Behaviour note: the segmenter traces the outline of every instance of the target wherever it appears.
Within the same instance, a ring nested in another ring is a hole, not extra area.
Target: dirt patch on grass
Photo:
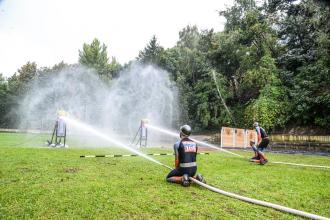
[[[23,173],[34,171],[33,169],[26,167],[20,167],[22,168],[17,168]]]
[[[76,173],[81,170],[78,168],[66,168],[65,167],[64,172],[69,173]]]
[[[226,212],[232,214],[232,215],[236,215],[237,213],[235,209],[234,208],[226,207],[225,210]]]

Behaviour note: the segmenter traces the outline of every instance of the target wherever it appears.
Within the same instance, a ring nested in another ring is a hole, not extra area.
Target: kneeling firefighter
[[[203,176],[199,174],[195,177],[194,176],[197,170],[196,157],[198,148],[196,143],[189,138],[191,131],[191,127],[188,125],[184,125],[180,127],[180,138],[182,139],[174,144],[175,162],[175,169],[173,170],[167,175],[166,180],[173,183],[180,183],[184,186],[189,186],[190,184],[189,177],[192,177],[204,183],[205,183]]]

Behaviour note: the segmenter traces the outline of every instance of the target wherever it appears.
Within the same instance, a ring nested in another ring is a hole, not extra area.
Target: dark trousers
[[[266,138],[262,139],[262,140],[257,149],[257,150],[262,152],[266,147],[267,149],[267,147],[269,143],[269,138]]]
[[[188,174],[189,177],[193,177],[196,173],[197,169],[197,166],[193,166],[195,167],[183,168],[179,167],[179,168],[174,169],[168,174],[166,178],[169,178],[175,176],[183,176],[184,174]]]

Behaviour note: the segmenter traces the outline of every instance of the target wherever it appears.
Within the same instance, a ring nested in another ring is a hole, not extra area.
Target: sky
[[[136,58],[140,50],[144,48],[152,37],[156,35],[160,45],[166,48],[173,47],[179,39],[179,31],[188,25],[196,25],[200,30],[213,28],[216,32],[223,30],[225,19],[219,16],[218,11],[222,10],[231,5],[233,0],[132,0],[44,0],[0,0],[0,73],[8,77],[12,75],[23,65],[29,61],[37,63],[38,67],[50,67],[62,61],[70,64],[78,62],[79,54],[78,49],[82,49],[83,43],[91,43],[94,38],[98,39],[108,47],[108,57],[115,57],[122,64]]]

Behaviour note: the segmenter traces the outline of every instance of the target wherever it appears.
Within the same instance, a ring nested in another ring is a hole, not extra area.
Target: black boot
[[[196,177],[197,180],[203,183],[206,183],[205,178],[200,174],[199,173]]]
[[[187,187],[191,184],[190,183],[189,179],[188,174],[184,174],[182,177],[182,186]]]

